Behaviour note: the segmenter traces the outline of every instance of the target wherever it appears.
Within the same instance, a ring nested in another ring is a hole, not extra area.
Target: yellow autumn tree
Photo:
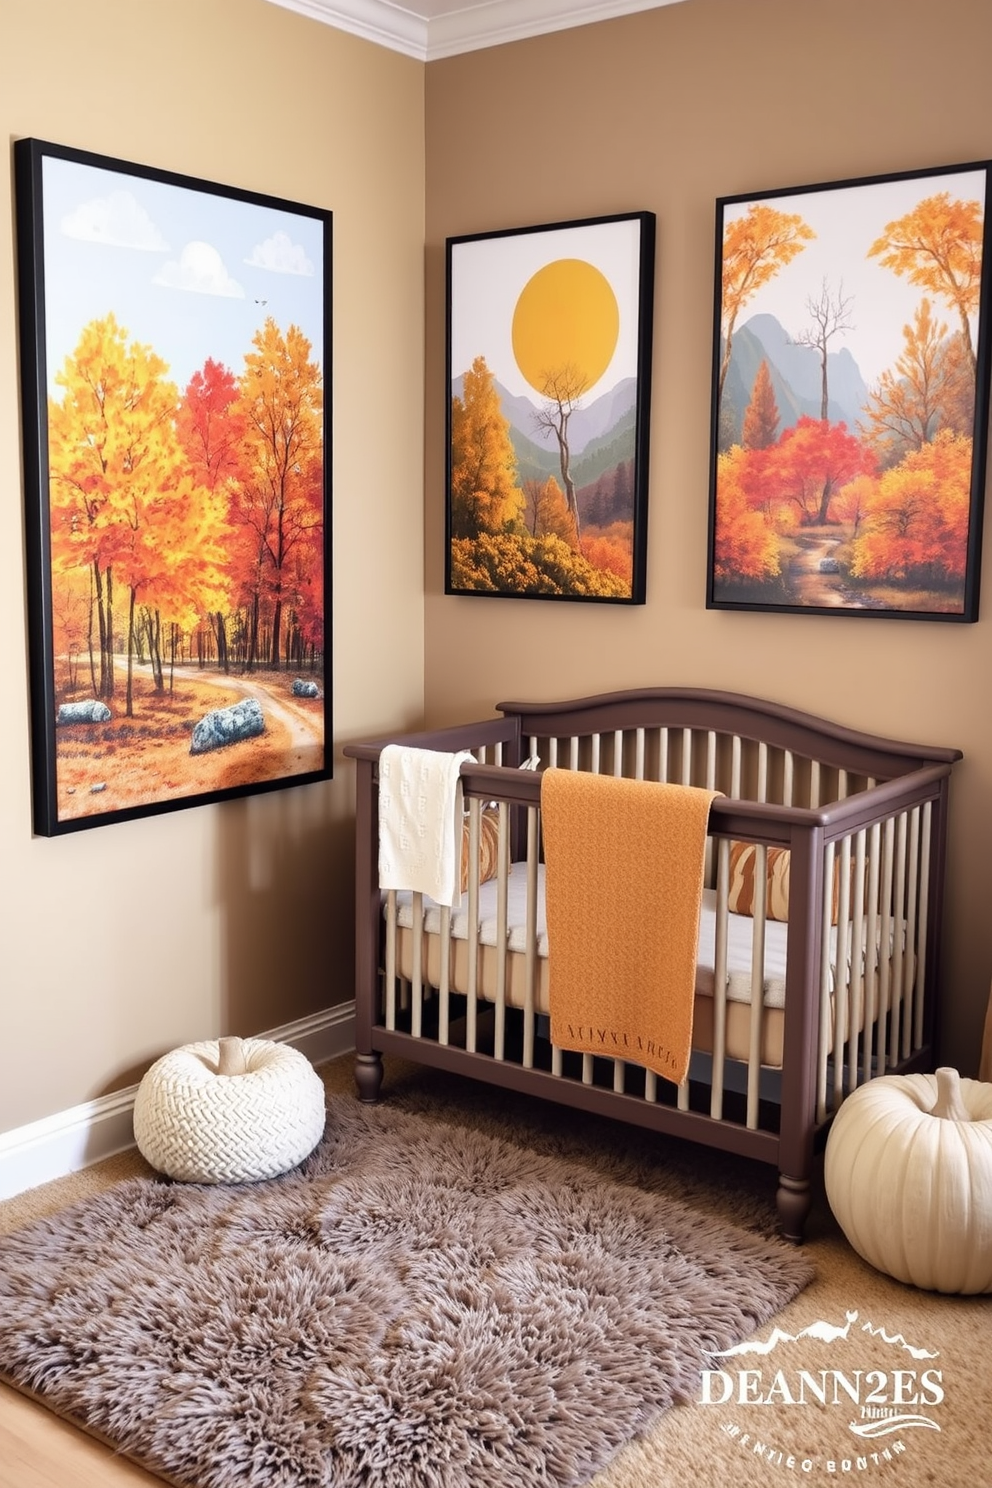
[[[802,250],[815,233],[800,215],[784,213],[761,202],[752,204],[744,215],[727,224],[723,239],[722,274],[722,330],[724,349],[719,375],[718,402],[722,402],[723,389],[730,363],[734,330],[740,312],[753,296]]]
[[[554,535],[560,537],[573,549],[578,549],[578,538],[575,520],[566,503],[566,499],[555,477],[549,476],[545,482],[529,478],[524,484],[525,507],[523,519],[526,529],[535,537]]]
[[[970,428],[973,397],[967,398],[970,379],[962,376],[961,336],[948,337],[946,324],[933,317],[930,300],[924,296],[918,307],[913,322],[903,327],[904,347],[892,370],[883,371],[867,402],[865,433],[885,463],[896,464],[908,450],[920,448],[942,428],[949,427],[963,434]]]
[[[868,250],[868,257],[877,257],[882,265],[928,292],[947,301],[958,313],[962,338],[974,373],[976,363],[970,319],[978,310],[982,262],[983,214],[980,202],[953,199],[946,191],[924,199],[911,212],[887,224],[883,232]]]
[[[127,332],[111,314],[86,325],[74,353],[67,357],[55,380],[63,395],[49,403],[49,446],[52,579],[56,583],[60,572],[88,566],[92,583],[92,610],[88,642],[99,654],[98,694],[106,700],[114,696],[115,569],[119,559],[126,560],[147,495],[160,481],[177,400],[176,388],[166,377],[167,365],[148,347],[129,341]]]
[[[498,533],[514,529],[521,521],[524,509],[524,495],[517,483],[516,457],[509,433],[509,422],[502,413],[494,376],[481,355],[464,376],[462,395],[452,397],[450,436],[450,511],[452,539],[474,538],[483,533]]]
[[[323,387],[319,364],[311,358],[311,343],[298,327],[291,325],[284,334],[270,316],[254,337],[231,411],[234,419],[243,420],[244,434],[241,469],[232,486],[231,518],[241,531],[235,561],[245,616],[245,665],[250,669],[260,661],[274,668],[281,664],[286,614],[295,626],[296,576],[323,541]]]

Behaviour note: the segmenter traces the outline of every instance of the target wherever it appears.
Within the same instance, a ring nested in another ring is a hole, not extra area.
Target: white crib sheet
[[[728,915],[728,998],[739,1002],[750,1003],[753,921],[749,916]],[[787,934],[788,926],[780,921],[765,921],[764,1004],[769,1007],[784,1007]],[[696,994],[713,997],[715,981],[716,891],[704,890],[701,910],[696,979]],[[522,954],[526,949],[526,863],[518,862],[511,865],[507,885],[507,944],[510,951]],[[497,883],[494,878],[479,886],[479,939],[482,946],[497,946]],[[539,863],[536,925],[538,955],[548,957],[548,944],[544,891],[544,865]],[[467,940],[469,927],[468,894],[451,913],[451,935],[457,940]],[[441,928],[441,909],[434,901],[424,895],[424,931],[429,935],[439,935]],[[413,928],[412,895],[401,890],[397,894],[397,923],[403,929]]]

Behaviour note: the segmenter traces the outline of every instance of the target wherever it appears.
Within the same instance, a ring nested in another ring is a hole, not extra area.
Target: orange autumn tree
[[[763,203],[752,203],[745,214],[725,226],[723,239],[722,278],[721,289],[723,352],[718,385],[718,406],[721,401],[731,359],[733,336],[739,313],[753,296],[802,250],[816,234],[799,215],[784,213]]]
[[[882,265],[925,291],[946,301],[957,311],[963,345],[974,376],[976,364],[970,317],[976,313],[979,305],[982,257],[983,214],[980,202],[955,200],[945,191],[923,200],[910,212],[886,225],[884,231],[868,250],[868,257],[877,257]]]
[[[721,583],[764,582],[777,576],[780,571],[779,540],[766,509],[766,491],[762,478],[765,461],[761,452],[749,451],[736,444],[729,451],[718,456],[713,559],[713,577]]]
[[[323,389],[319,365],[311,359],[311,343],[295,325],[283,333],[270,316],[254,338],[231,412],[244,426],[239,474],[231,483],[230,518],[240,534],[233,550],[240,601],[240,649],[242,663],[249,671],[259,663],[277,669],[283,662],[284,636],[294,631],[300,599],[299,572],[317,573],[316,556],[323,546]],[[307,602],[323,613],[324,594],[311,591]]]
[[[867,503],[867,514],[860,533],[852,545],[851,573],[858,578],[929,584],[957,584],[964,579],[967,559],[972,455],[972,441],[946,429],[921,448],[910,452],[899,465],[884,471]]]
[[[78,345],[55,378],[64,395],[49,401],[49,440],[52,584],[85,567],[90,575],[89,645],[92,656],[96,625],[99,659],[98,694],[106,700],[116,695],[115,651],[122,622],[117,600],[126,615],[127,713],[133,713],[133,671],[140,603],[150,615],[191,605],[194,594],[214,587],[223,553],[223,506],[195,482],[175,432],[176,388],[166,377],[167,366],[149,347],[131,341],[112,314],[85,326]],[[162,627],[152,624],[147,638],[153,647]],[[161,666],[155,669],[156,685],[161,685]]]
[[[752,388],[751,396],[744,416],[741,441],[746,449],[764,449],[775,443],[780,415],[775,397],[768,360],[764,357],[759,366]]]

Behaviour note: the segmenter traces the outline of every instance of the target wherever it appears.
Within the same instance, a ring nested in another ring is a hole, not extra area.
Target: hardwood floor
[[[113,1453],[111,1449],[65,1422],[46,1409],[0,1383],[0,1488],[137,1488],[137,1484],[162,1488],[162,1480]]]

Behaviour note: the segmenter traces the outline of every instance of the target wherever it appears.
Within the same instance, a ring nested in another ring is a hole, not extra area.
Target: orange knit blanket
[[[591,773],[550,768],[543,773],[541,801],[549,956],[549,991],[552,1041],[562,1048],[632,1060],[677,1083],[686,1077],[691,1046],[696,957],[708,812],[715,792],[696,788],[602,776]]]

